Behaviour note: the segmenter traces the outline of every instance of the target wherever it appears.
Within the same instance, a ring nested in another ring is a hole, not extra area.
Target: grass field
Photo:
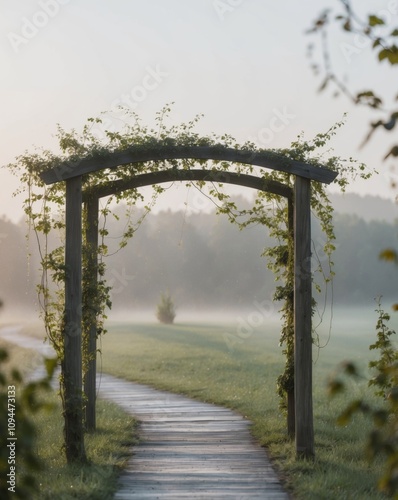
[[[376,464],[369,465],[363,458],[365,436],[370,424],[359,416],[346,428],[336,427],[335,418],[344,406],[346,399],[329,400],[326,391],[327,379],[342,359],[352,359],[365,368],[370,355],[368,345],[373,341],[375,316],[367,317],[362,316],[360,322],[343,315],[337,322],[330,339],[327,330],[321,334],[320,342],[328,345],[323,349],[314,349],[314,406],[316,453],[315,463],[296,461],[293,444],[286,437],[285,419],[278,409],[278,398],[275,392],[275,382],[284,365],[278,342],[278,327],[276,323],[264,325],[242,338],[237,334],[236,325],[185,323],[171,326],[152,324],[110,323],[108,333],[102,338],[98,369],[122,377],[233,408],[253,422],[252,430],[257,439],[268,448],[288,488],[300,499],[385,499],[375,488],[380,465]],[[369,392],[365,382],[351,381],[349,387],[352,398]]]
[[[366,371],[367,361],[378,354],[369,352],[368,347],[375,339],[376,314],[370,308],[367,312],[351,310],[336,311],[331,336],[327,324],[319,329],[321,349],[314,348],[314,414],[316,457],[314,464],[295,460],[294,446],[286,437],[285,418],[278,409],[278,398],[275,392],[275,380],[283,368],[283,357],[278,343],[279,326],[277,321],[268,321],[260,327],[249,331],[239,330],[238,322],[222,323],[188,322],[167,326],[154,323],[108,322],[108,332],[101,340],[98,370],[172,391],[186,394],[194,398],[223,405],[236,410],[253,422],[252,431],[261,444],[267,446],[284,482],[297,499],[383,499],[375,487],[381,464],[368,464],[363,458],[366,434],[371,425],[359,415],[348,427],[337,427],[334,420],[347,401],[345,396],[330,401],[326,393],[327,380],[341,360],[352,359]],[[365,380],[349,382],[350,398],[371,394]],[[42,326],[29,324],[24,332],[43,338]],[[108,418],[104,412],[104,427]]]

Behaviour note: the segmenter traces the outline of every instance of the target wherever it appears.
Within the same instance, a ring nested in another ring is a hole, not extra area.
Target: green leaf
[[[351,362],[345,362],[343,365],[344,373],[351,375],[357,375],[357,370],[355,364]]]
[[[6,361],[8,358],[9,357],[7,351],[4,349],[0,349],[0,362]]]
[[[375,425],[379,427],[384,425],[388,420],[388,412],[384,410],[375,410],[373,414],[373,419],[375,423]]]
[[[322,92],[323,89],[324,91],[326,87],[329,82],[329,77],[327,76],[323,81],[320,87],[319,86],[318,92]]]
[[[396,123],[396,119],[392,114],[388,122],[384,122],[383,125],[383,127],[387,130],[391,130],[395,127]]]
[[[368,22],[368,23],[370,26],[383,25],[385,24],[384,20],[379,17],[375,15],[369,15]]]
[[[388,399],[395,402],[395,403],[398,402],[398,387],[393,387],[389,392],[387,396],[387,400]]]
[[[397,262],[398,262],[398,256],[396,251],[390,248],[388,249],[386,249],[380,252],[379,257],[380,259],[388,261]]]
[[[339,416],[337,419],[337,424],[341,426],[343,426],[347,425],[350,421],[354,413],[356,413],[361,408],[362,402],[361,400],[356,400],[347,406],[347,407]]]
[[[394,146],[393,146],[389,152],[385,155],[384,160],[385,160],[390,156],[397,157],[398,155],[398,146],[396,145]]]
[[[335,396],[335,395],[343,392],[345,387],[343,383],[339,380],[333,380],[329,382],[328,387],[328,392],[330,396]]]
[[[57,366],[57,358],[46,358],[44,361],[45,366],[47,374],[47,375],[50,379],[52,377]]]
[[[22,382],[22,378],[21,374],[17,369],[13,369],[11,373],[12,379],[16,382],[20,383]]]
[[[375,95],[373,91],[369,90],[370,91],[363,91],[358,93],[356,97],[356,101],[358,102],[362,102],[374,108],[379,108],[382,103],[382,99],[376,95]]]
[[[347,19],[347,20],[343,25],[343,29],[346,31],[351,31],[351,23],[349,19]]]
[[[388,48],[384,48],[379,52],[378,57],[379,61],[381,61],[385,59],[387,59],[390,63],[392,65],[398,64],[398,47],[395,45],[393,45]]]

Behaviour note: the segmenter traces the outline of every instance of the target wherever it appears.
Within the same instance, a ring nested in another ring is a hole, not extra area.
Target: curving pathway
[[[132,455],[119,479],[118,490],[115,496],[116,500],[195,499],[233,499],[237,500],[256,499],[284,500],[290,498],[282,487],[264,449],[254,442],[249,430],[250,422],[230,410],[210,404],[200,402],[107,375],[102,374],[99,384],[99,396],[112,401],[119,405],[128,413],[138,418],[140,422],[139,430],[140,444],[132,449]],[[19,334],[19,327],[0,328],[0,336],[23,347],[35,349],[48,356],[49,348],[39,340]]]

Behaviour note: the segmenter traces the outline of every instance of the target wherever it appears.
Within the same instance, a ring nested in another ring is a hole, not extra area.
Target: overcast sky
[[[154,115],[165,104],[174,101],[173,121],[188,121],[199,113],[205,114],[198,129],[204,133],[229,133],[242,142],[250,138],[263,147],[287,147],[302,130],[307,138],[326,130],[348,112],[347,123],[334,143],[336,155],[356,157],[382,172],[368,183],[355,183],[349,190],[362,194],[369,193],[391,198],[395,196],[389,186],[390,162],[381,162],[391,138],[381,133],[364,150],[357,149],[367,131],[371,116],[368,111],[353,107],[345,98],[333,99],[330,92],[317,93],[321,81],[312,74],[306,48],[311,39],[303,32],[325,6],[338,6],[338,0],[280,0],[115,0],[111,2],[103,0],[0,0],[0,57],[2,65],[0,84],[0,164],[5,165],[26,150],[32,150],[34,146],[54,148],[57,122],[67,129],[80,129],[85,120],[122,103],[133,109],[148,123],[152,123]],[[373,87],[388,95],[394,91],[397,69],[374,63],[370,48],[361,46],[348,57],[344,52],[345,40],[337,30],[333,45],[333,57],[337,69],[349,76],[348,84],[356,91]],[[16,221],[22,216],[21,199],[11,197],[18,184],[4,168],[0,172],[1,193],[0,213]],[[384,12],[394,24],[397,18],[398,1],[354,1],[361,11]],[[181,204],[181,190],[172,190],[164,202]]]

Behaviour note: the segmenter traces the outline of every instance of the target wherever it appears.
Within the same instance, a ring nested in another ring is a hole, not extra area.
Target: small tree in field
[[[172,324],[176,315],[174,303],[172,298],[168,292],[161,294],[160,301],[157,307],[157,311],[156,315],[158,320],[162,323],[167,324]]]

